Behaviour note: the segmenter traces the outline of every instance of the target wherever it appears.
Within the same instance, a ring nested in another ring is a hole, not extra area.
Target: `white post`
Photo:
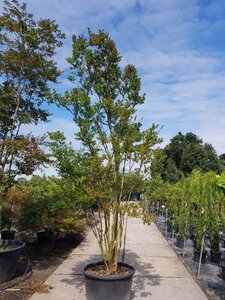
[[[184,239],[183,252],[183,258],[185,256],[185,252],[186,242],[186,234],[185,234],[187,231],[187,220],[186,222],[185,228]]]
[[[172,244],[173,246],[174,236],[174,215],[173,215],[172,228]]]
[[[198,277],[200,276],[200,272],[202,259],[203,249],[204,245],[205,233],[202,238],[202,241],[201,248],[199,261],[198,268],[197,278]]]

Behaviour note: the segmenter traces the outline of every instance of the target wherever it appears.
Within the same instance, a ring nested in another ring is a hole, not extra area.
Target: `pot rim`
[[[88,273],[87,270],[88,269],[94,266],[98,265],[102,265],[105,263],[102,261],[98,261],[98,262],[87,264],[83,269],[83,273],[85,277],[98,280],[101,281],[111,281],[124,280],[129,278],[133,276],[135,272],[135,268],[132,266],[126,263],[120,262],[117,263],[120,265],[128,268],[132,271],[127,274],[113,275],[100,275],[100,276]]]
[[[200,253],[202,251],[200,250],[196,250],[198,249],[194,248],[194,252],[196,252]],[[206,253],[207,255],[207,250],[204,248],[202,253]]]
[[[213,254],[222,254],[222,251],[216,251],[210,250],[210,253]]]
[[[5,242],[9,242],[5,244],[17,244],[17,247],[16,247],[12,249],[7,249],[0,252],[0,255],[6,253],[16,251],[23,248],[24,246],[25,248],[25,243],[21,241],[15,240],[9,240],[3,239],[5,240],[0,239],[0,245],[3,244],[2,241]]]

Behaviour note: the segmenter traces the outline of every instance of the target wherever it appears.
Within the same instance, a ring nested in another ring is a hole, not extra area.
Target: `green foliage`
[[[213,233],[215,234],[211,236],[211,240],[210,244],[211,248],[211,251],[216,252],[220,252],[220,241],[218,232],[215,232],[217,233]]]
[[[13,215],[11,210],[10,207],[4,206],[1,209],[1,228],[8,228],[6,229],[10,230],[12,225]]]
[[[216,183],[216,174],[213,172],[202,173],[199,171],[193,171],[189,178],[185,179],[186,182],[189,182],[187,188],[182,197],[184,200],[186,197],[187,205],[189,208],[189,216],[187,219],[189,224],[190,224],[194,227],[194,231],[197,251],[201,249],[202,238],[204,234],[208,233],[211,237],[212,244],[211,245],[212,250],[217,251],[219,246],[217,242],[218,238],[218,233],[221,228],[222,224],[222,207],[225,199],[223,195],[218,190]]]
[[[128,65],[123,68],[120,67],[121,57],[114,42],[107,33],[102,30],[94,34],[89,28],[87,37],[73,35],[73,54],[68,60],[71,67],[71,73],[69,80],[74,84],[74,88],[63,96],[55,96],[58,105],[62,106],[72,113],[73,119],[78,127],[76,138],[81,142],[83,149],[82,156],[86,160],[81,159],[81,169],[85,170],[80,180],[84,193],[84,199],[89,203],[96,203],[95,208],[91,204],[85,211],[87,219],[91,222],[93,231],[98,241],[102,256],[105,263],[107,274],[115,274],[121,246],[125,217],[129,210],[127,206],[122,201],[125,195],[129,195],[137,183],[128,175],[132,173],[140,178],[149,171],[150,163],[155,153],[154,146],[161,141],[158,137],[159,127],[154,124],[148,129],[142,131],[142,124],[138,120],[136,114],[137,107],[144,102],[144,95],[140,95],[141,82],[134,65]],[[76,161],[77,153],[72,154],[73,150],[69,148],[65,151],[67,158],[55,152],[64,147],[61,137],[54,136],[53,139],[57,144],[53,150],[59,160],[58,165],[61,173],[63,172],[65,177],[71,177],[77,186],[77,171],[79,165]],[[71,164],[75,158],[75,173]],[[136,211],[140,213],[141,209]]]
[[[225,153],[224,153],[220,155],[219,158],[223,166],[225,166]]]
[[[142,177],[138,174],[134,173],[129,173],[124,176],[123,193],[122,197],[121,195],[121,200],[129,200],[132,193],[134,192],[138,192],[140,193],[144,191],[144,181]]]
[[[26,231],[37,232],[40,230],[46,229],[56,231],[74,230],[79,227],[82,223],[79,216],[75,212],[76,201],[78,196],[73,186],[65,180],[57,178],[33,177],[23,188],[30,196],[30,200],[23,204],[19,217],[18,224],[20,231]]]
[[[216,184],[221,190],[225,192],[225,173],[224,171],[221,175],[217,175],[216,178]]]
[[[156,175],[156,176],[150,179],[145,181],[145,193],[150,203],[155,202],[165,203],[166,206],[170,215],[173,215],[177,209],[177,203],[179,202],[180,198],[180,186],[177,184],[171,184],[168,182],[165,183],[162,179],[160,175]]]
[[[12,184],[16,175],[21,174],[31,175],[34,170],[39,165],[46,161],[47,159],[40,147],[40,139],[37,139],[30,135],[20,135],[20,129],[23,124],[37,123],[39,120],[43,121],[47,121],[48,113],[42,106],[43,101],[47,99],[51,91],[49,87],[50,82],[56,83],[57,79],[60,73],[53,58],[56,48],[62,46],[62,40],[64,36],[58,28],[58,25],[53,21],[46,19],[35,21],[32,14],[28,13],[26,9],[26,4],[21,4],[16,0],[4,1],[3,13],[0,17],[0,71],[1,75],[0,88],[0,185],[8,187]]]
[[[19,186],[11,186],[13,187],[9,188],[5,194],[3,199],[1,199],[2,206],[0,211],[1,215],[1,228],[2,228],[6,227],[9,231],[11,227],[13,220],[16,220],[20,214],[22,205],[28,201],[29,201],[29,194],[25,191]]]
[[[198,250],[200,250],[204,234],[209,234],[211,238],[211,247],[212,251],[217,252],[219,251],[219,245],[218,234],[220,230],[224,230],[225,226],[225,196],[224,173],[217,175],[212,171],[204,173],[198,170],[194,170],[189,177],[184,177],[176,184],[164,183],[162,179],[159,175],[146,182],[146,190],[148,198],[153,202],[164,203],[168,211],[169,220],[173,216],[176,230],[177,229],[178,237],[181,238],[187,233],[185,229],[193,228],[195,239],[195,245]]]
[[[161,175],[164,181],[168,181],[172,183],[176,182],[181,178],[183,173],[186,176],[190,175],[194,169],[198,169],[204,172],[213,171],[219,173],[223,170],[222,162],[217,155],[215,149],[209,143],[204,143],[199,137],[194,134],[190,132],[184,135],[180,131],[176,136],[172,138],[170,142],[163,150],[163,158],[157,163],[155,167]]]

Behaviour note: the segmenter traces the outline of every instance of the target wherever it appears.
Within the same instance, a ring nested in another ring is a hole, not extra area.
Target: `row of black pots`
[[[211,257],[211,262],[219,264],[221,261],[221,252],[216,252],[210,251]],[[179,248],[184,248],[184,239],[178,239],[177,237],[176,246]],[[199,262],[200,256],[200,251],[199,251],[194,248],[194,260],[197,262]],[[205,263],[206,259],[207,251],[204,250],[202,254],[202,263]],[[194,245],[195,247],[195,242]]]
[[[221,257],[222,253],[220,252],[216,252],[210,251],[210,254],[211,262],[218,264],[220,264],[222,276],[223,280],[225,280],[225,262],[221,262]],[[194,260],[198,263],[199,263],[200,257],[200,251],[194,248]],[[184,248],[184,239],[181,239],[177,238],[176,242],[176,246],[179,248]],[[200,262],[205,263],[206,261],[207,252],[205,249],[202,254],[202,261]],[[193,235],[191,239],[194,241],[194,246],[195,248],[195,244],[194,237]],[[225,240],[224,242],[224,249],[225,247]],[[190,239],[190,236],[189,237]]]
[[[53,232],[54,233],[50,233],[47,231],[41,231],[37,233],[37,242],[38,246],[43,247],[45,247],[49,249],[54,249],[56,245],[57,235],[57,233]],[[16,232],[12,230],[4,230],[2,231],[1,232],[1,239],[4,240],[14,240],[15,238],[15,234]]]

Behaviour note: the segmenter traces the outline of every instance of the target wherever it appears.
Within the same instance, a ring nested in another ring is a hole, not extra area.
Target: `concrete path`
[[[196,283],[162,235],[153,223],[151,226],[143,225],[141,220],[137,219],[130,219],[128,224],[127,241],[127,248],[125,261],[133,265],[136,269],[132,287],[132,295],[131,300],[147,299],[152,300],[206,300],[207,298]],[[98,248],[94,237],[91,232],[86,238],[69,256],[48,279],[45,283],[54,286],[48,294],[36,294],[31,297],[31,300],[85,300],[84,279],[83,281],[82,270],[83,266],[90,262],[97,261],[100,259]]]

